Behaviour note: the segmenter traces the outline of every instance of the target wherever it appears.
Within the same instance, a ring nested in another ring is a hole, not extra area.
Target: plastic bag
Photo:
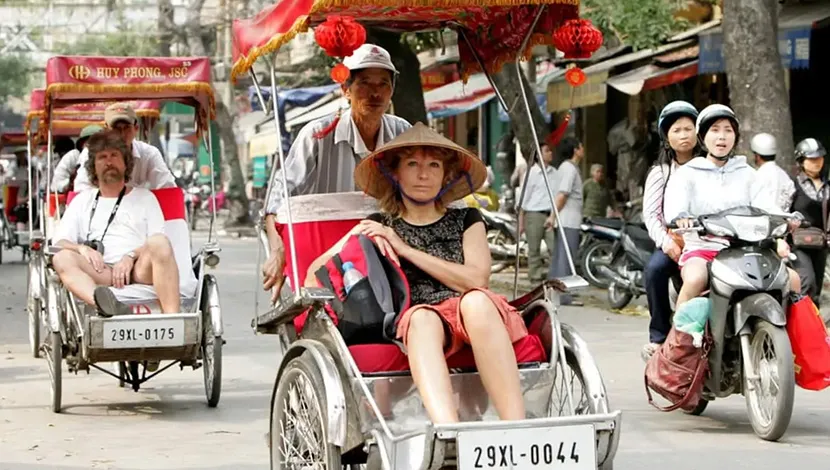
[[[680,307],[675,314],[673,320],[675,328],[692,336],[694,346],[700,348],[702,345],[705,327],[709,317],[711,308],[711,303],[708,298],[698,297],[687,302]]]
[[[830,339],[818,309],[809,296],[805,296],[790,304],[788,311],[787,330],[794,355],[796,382],[802,388],[817,391],[822,390],[830,386]]]

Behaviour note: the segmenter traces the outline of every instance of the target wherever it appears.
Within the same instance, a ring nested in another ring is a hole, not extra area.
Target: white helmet
[[[774,136],[768,133],[759,133],[752,137],[750,144],[751,150],[756,154],[765,157],[773,157],[777,155],[777,142]]]
[[[735,133],[739,134],[739,122],[733,110],[727,106],[720,104],[714,104],[706,107],[699,114],[696,123],[696,133],[702,140],[713,123],[720,119],[728,119],[733,123]]]

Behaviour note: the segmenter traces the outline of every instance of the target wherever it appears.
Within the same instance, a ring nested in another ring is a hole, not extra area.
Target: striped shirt
[[[277,214],[283,200],[283,178],[287,181],[289,195],[301,195],[348,192],[355,190],[354,171],[357,163],[371,153],[365,144],[351,116],[351,111],[344,111],[334,131],[318,139],[313,135],[329,126],[337,115],[330,115],[308,123],[299,133],[286,158],[286,168],[275,173],[266,210],[266,214]],[[411,127],[409,123],[403,119],[392,115],[384,115],[375,148],[380,147]]]
[[[671,176],[678,168],[677,162],[673,161],[670,167],[664,164],[655,166],[651,169],[647,176],[644,188],[643,203],[643,220],[650,236],[658,248],[662,247],[663,242],[668,234],[664,217],[664,201],[665,189]]]

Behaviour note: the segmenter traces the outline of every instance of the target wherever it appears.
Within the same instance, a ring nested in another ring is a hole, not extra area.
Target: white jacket
[[[748,165],[744,156],[734,156],[727,161],[725,165],[719,167],[704,157],[696,157],[678,169],[672,176],[667,187],[664,205],[665,221],[670,222],[681,216],[697,216],[715,213],[740,206],[753,206],[771,213],[781,213],[781,209],[772,204],[772,198],[761,197],[761,187],[756,184],[756,171]],[[708,249],[719,250],[728,244],[722,239],[706,236],[702,238],[695,233],[686,233],[683,238],[686,243],[685,251]]]

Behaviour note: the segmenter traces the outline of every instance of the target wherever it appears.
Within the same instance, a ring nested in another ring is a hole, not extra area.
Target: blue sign
[[[778,38],[779,52],[781,57],[782,65],[787,69],[809,68],[810,54],[810,39],[812,30],[810,26],[784,30],[779,30]],[[700,36],[699,42],[700,50],[699,55],[698,74],[704,74],[720,73],[725,71],[725,64],[722,51],[723,41],[723,32],[704,34]]]

